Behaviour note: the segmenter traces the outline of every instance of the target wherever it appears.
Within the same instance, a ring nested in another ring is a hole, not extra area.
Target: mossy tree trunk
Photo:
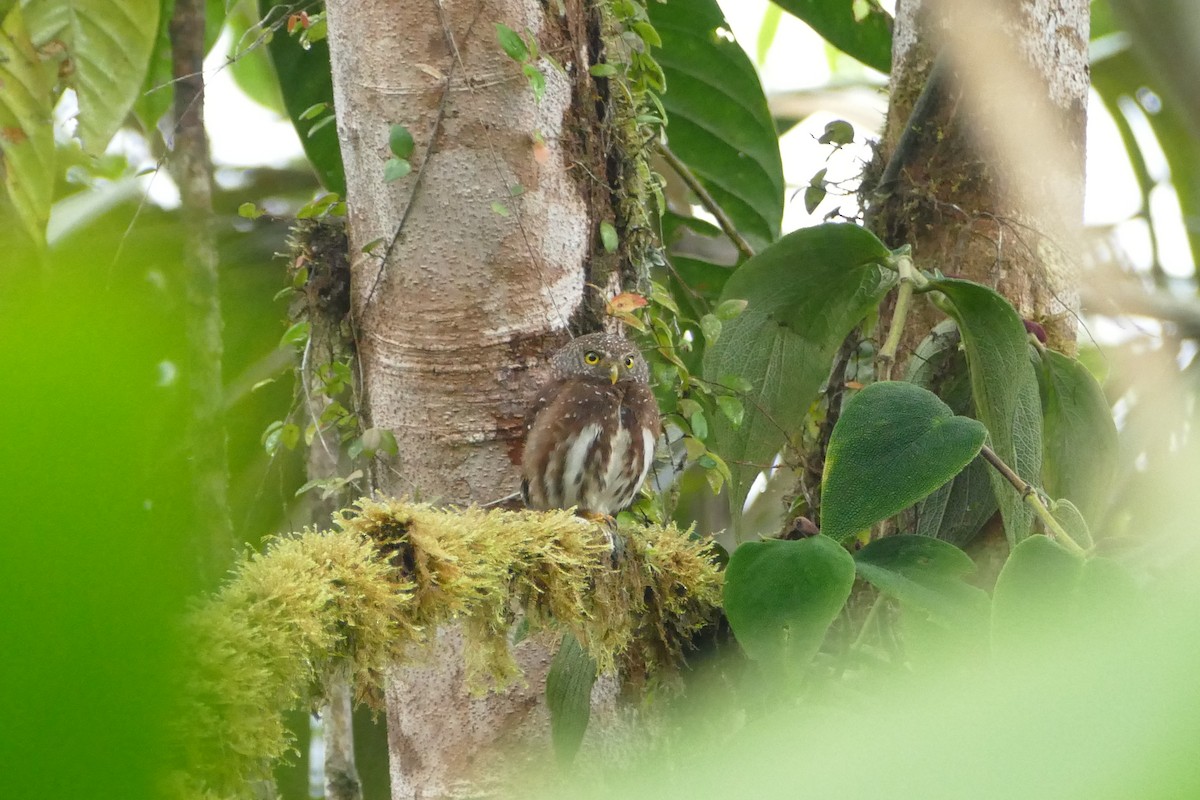
[[[1051,346],[1070,351],[1073,346],[1077,302],[1076,243],[1082,215],[1085,119],[1089,81],[1088,62],[1089,2],[1083,0],[902,0],[897,5],[888,119],[876,160],[864,185],[876,188],[867,197],[869,226],[890,245],[912,244],[916,265],[972,279],[998,289],[1026,317],[1045,327]],[[909,322],[900,356],[905,358],[932,326],[937,315],[927,304],[918,304],[919,316]],[[933,73],[937,77],[925,103],[917,104]],[[910,119],[919,104],[927,111],[910,127]],[[877,185],[889,162],[893,180]]]
[[[496,500],[517,490],[524,407],[536,370],[571,331],[595,327],[604,294],[617,291],[620,272],[613,258],[596,258],[599,220],[615,216],[608,176],[621,155],[605,152],[605,87],[588,74],[600,52],[598,7],[580,0],[546,4],[535,0],[484,0],[470,3],[421,0],[332,0],[328,4],[329,37],[339,133],[346,170],[351,268],[351,312],[361,377],[360,409],[363,425],[393,431],[399,456],[374,468],[372,487],[388,494],[458,504]],[[393,797],[444,797],[471,791],[473,768],[538,710],[549,650],[522,644],[528,686],[506,695],[470,699],[463,686],[463,657],[454,632],[442,632],[437,649],[419,669],[393,669],[387,693]],[[527,60],[544,78],[544,95],[538,100],[523,68],[499,45],[496,22],[531,37],[563,70],[541,57]],[[391,126],[407,127],[415,143],[409,175],[389,183],[384,175]]]

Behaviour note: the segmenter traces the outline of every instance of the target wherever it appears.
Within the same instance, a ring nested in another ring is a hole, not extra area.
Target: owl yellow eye
[[[595,365],[601,361],[599,354],[594,351],[588,351],[584,356],[584,362],[588,365]]]
[[[630,356],[624,360],[624,366],[631,371],[634,367],[634,359]]]

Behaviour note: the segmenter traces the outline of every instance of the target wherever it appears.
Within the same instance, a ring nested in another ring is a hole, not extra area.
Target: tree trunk
[[[1089,82],[1088,63],[1089,0],[902,0],[897,4],[888,121],[867,185],[876,187],[868,198],[868,225],[890,245],[912,244],[916,265],[971,279],[998,289],[1026,316],[1045,327],[1051,347],[1070,350],[1073,346],[1077,300],[1076,252],[1082,215],[1085,118]],[[900,356],[906,356],[932,326],[936,316],[927,304],[918,304],[919,315],[910,321]],[[918,103],[932,76],[934,84]]]
[[[528,0],[465,2],[417,0],[336,0],[328,3],[329,38],[339,133],[346,169],[351,262],[352,313],[361,378],[360,409],[364,426],[393,430],[400,454],[373,474],[374,487],[386,493],[446,503],[486,502],[517,490],[517,460],[532,372],[574,330],[596,326],[595,304],[584,304],[587,285],[611,291],[620,275],[603,259],[591,259],[600,219],[612,217],[602,132],[603,92],[587,71],[598,50],[599,12],[590,4],[569,0],[559,6]],[[420,669],[394,668],[386,691],[394,798],[442,797],[469,790],[472,765],[538,708],[551,651],[529,642],[518,648],[528,685],[510,693],[470,699],[463,686],[463,659],[458,635],[446,630]],[[496,22],[537,39],[538,48],[566,68],[562,73],[542,59],[531,62],[545,77],[544,97],[537,101],[521,65],[506,55],[497,39]],[[389,184],[384,178],[390,127],[406,126],[415,141],[411,174]]]
[[[184,218],[187,315],[187,380],[191,409],[187,435],[195,491],[194,507],[202,534],[197,544],[197,571],[203,583],[213,586],[233,561],[235,543],[228,503],[228,457],[223,415],[224,402],[222,372],[223,348],[217,245],[213,227],[212,170],[207,134],[204,125],[204,3],[199,0],[178,0],[170,25],[176,125],[170,171],[180,190]]]

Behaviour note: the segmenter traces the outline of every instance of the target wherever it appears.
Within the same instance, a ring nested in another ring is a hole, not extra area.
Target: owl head
[[[618,335],[601,332],[582,336],[573,340],[555,353],[551,362],[557,377],[586,377],[613,383],[625,381],[648,383],[649,370],[637,347],[630,341]]]

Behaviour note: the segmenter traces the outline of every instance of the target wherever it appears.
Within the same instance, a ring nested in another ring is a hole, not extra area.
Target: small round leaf
[[[405,126],[396,124],[391,126],[389,136],[389,148],[393,154],[399,159],[406,160],[412,155],[415,146],[413,136]]]

